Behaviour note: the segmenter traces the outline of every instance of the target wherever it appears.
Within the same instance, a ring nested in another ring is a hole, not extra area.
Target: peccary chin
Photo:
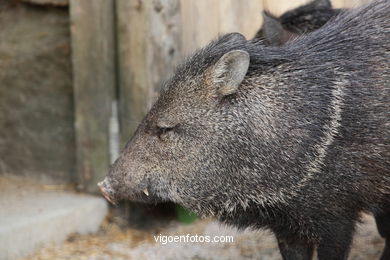
[[[389,93],[389,30],[386,18],[367,8],[349,12],[319,30],[279,47],[265,47],[255,41],[246,41],[240,34],[230,34],[223,36],[196,53],[183,64],[165,85],[160,97],[143,121],[108,175],[112,187],[120,198],[148,201],[147,197],[138,194],[147,187],[152,197],[177,202],[203,215],[213,215],[238,225],[273,226],[273,230],[279,230],[273,219],[287,212],[288,218],[282,226],[294,227],[303,236],[314,237],[315,231],[324,227],[314,221],[320,217],[340,225],[355,217],[359,210],[375,211],[380,201],[390,194],[389,144],[390,136],[388,129]],[[237,83],[245,68],[246,54],[249,61],[245,77]],[[381,25],[385,36],[377,36]],[[390,9],[383,3],[375,7]]]

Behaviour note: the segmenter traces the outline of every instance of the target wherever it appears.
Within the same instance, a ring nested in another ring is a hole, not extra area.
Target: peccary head
[[[241,49],[247,42],[241,34],[228,34],[197,53],[183,65],[179,67],[174,76],[166,82],[159,98],[139,126],[134,135],[127,144],[120,156],[112,166],[106,179],[99,184],[106,198],[113,202],[122,199],[136,200],[150,202],[165,200],[177,202],[187,206],[208,209],[215,197],[228,192],[229,182],[239,182],[238,178],[225,174],[233,151],[231,147],[240,138],[245,138],[242,132],[248,131],[243,121],[248,108],[243,107],[238,110],[236,105],[237,93],[247,73],[250,61],[249,53]],[[229,187],[237,187],[238,183]]]
[[[282,45],[302,34],[314,31],[318,29],[328,22],[332,18],[339,14],[341,9],[333,9],[330,0],[315,0],[289,11],[288,11],[279,17],[275,17],[270,13],[266,11],[263,14],[264,22],[262,27],[255,36],[255,38],[263,39],[267,45]]]
[[[225,53],[214,53],[210,56],[200,52],[187,63],[180,67],[174,77],[166,82],[159,98],[142,122],[118,159],[113,165],[104,183],[100,184],[107,198],[112,201],[123,198],[143,201],[170,200],[181,202],[183,197],[190,197],[196,200],[201,199],[199,183],[199,179],[203,179],[202,174],[210,169],[210,164],[221,163],[225,160],[222,150],[217,153],[211,150],[221,149],[220,144],[228,141],[230,135],[240,122],[234,120],[233,115],[223,109],[224,103],[229,103],[229,96],[234,94],[246,75],[249,64],[249,56],[247,52],[223,46]],[[245,42],[244,36],[233,34],[225,37],[225,42]],[[211,179],[208,174],[206,182],[220,183],[219,176],[220,172]]]

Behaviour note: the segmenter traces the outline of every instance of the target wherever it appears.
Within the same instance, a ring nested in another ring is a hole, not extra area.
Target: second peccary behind
[[[279,17],[275,17],[270,13],[266,11],[263,14],[264,21],[261,29],[255,34],[255,39],[263,40],[264,44],[269,45],[276,45],[274,46],[282,45],[302,34],[311,32],[318,29],[327,23],[331,19],[340,13],[343,9],[334,9],[331,4],[330,0],[313,0],[306,4],[286,12]]]
[[[224,222],[240,227],[268,228],[275,234],[284,259],[311,259],[315,247],[320,260],[347,259],[355,227],[361,212],[372,212],[375,216],[380,234],[387,240],[382,260],[390,259],[390,23],[390,1],[382,0],[357,9],[347,11],[320,29],[279,47],[267,47],[256,41],[247,41],[241,34],[230,34],[223,36],[197,52],[176,70],[175,74],[165,85],[159,98],[140,125],[103,182],[99,184],[105,197],[113,202],[126,199],[148,202],[173,201],[204,216],[214,216]]]

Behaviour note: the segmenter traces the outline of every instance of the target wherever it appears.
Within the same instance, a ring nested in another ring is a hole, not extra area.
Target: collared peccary
[[[274,16],[270,13],[265,11],[263,14],[264,22],[262,27],[256,34],[255,38],[263,40],[266,45],[283,45],[288,41],[297,37],[302,34],[314,31],[320,28],[330,20],[340,13],[343,9],[333,9],[330,0],[314,0],[302,6],[286,12],[278,18]]]
[[[240,227],[268,228],[275,234],[284,259],[311,259],[315,247],[320,260],[347,259],[356,223],[361,212],[369,212],[375,215],[380,234],[387,240],[382,259],[390,259],[390,0],[380,0],[367,6],[347,11],[317,31],[304,35],[280,47],[267,47],[257,41],[247,41],[239,34],[229,34],[221,37],[196,53],[178,68],[174,76],[166,82],[160,97],[146,116],[103,182],[99,183],[105,197],[113,202],[126,199],[148,202],[173,201],[204,216],[214,216],[226,223]]]

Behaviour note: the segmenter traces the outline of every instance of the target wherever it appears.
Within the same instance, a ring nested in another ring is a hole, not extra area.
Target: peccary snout
[[[115,205],[117,205],[117,201],[115,198],[115,193],[108,179],[106,177],[105,179],[97,184],[101,191],[104,197],[110,202]]]
[[[107,176],[102,181],[97,184],[105,198],[114,205],[116,205],[122,200],[129,200],[147,202],[157,202],[161,196],[156,196],[152,190],[149,190],[150,182],[153,178],[148,174],[143,172],[141,167],[137,167],[141,164],[135,160],[128,160],[128,153],[118,158],[114,164],[110,168]],[[127,149],[133,146],[130,146],[125,149]]]

